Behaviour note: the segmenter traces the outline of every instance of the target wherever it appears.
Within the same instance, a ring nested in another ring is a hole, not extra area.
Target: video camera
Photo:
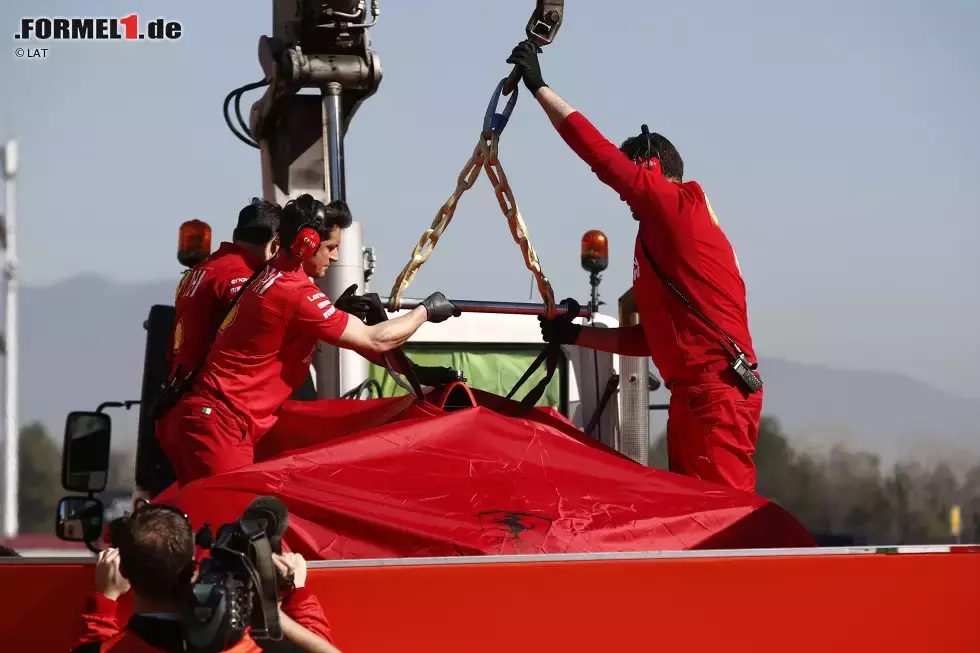
[[[188,590],[182,614],[184,636],[188,651],[213,652],[225,651],[240,642],[248,629],[253,639],[281,640],[283,636],[278,604],[280,588],[291,579],[280,579],[272,559],[272,553],[281,553],[281,537],[288,525],[288,511],[281,501],[273,497],[261,497],[252,502],[237,521],[220,526],[214,536],[207,522],[196,536],[196,545],[210,550],[210,557],[202,561],[200,573]]]

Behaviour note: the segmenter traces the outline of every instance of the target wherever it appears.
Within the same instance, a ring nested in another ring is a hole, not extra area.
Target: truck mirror
[[[103,504],[97,499],[85,497],[65,497],[59,501],[57,510],[56,529],[57,537],[65,541],[76,542],[96,542],[103,536],[104,512]]]
[[[62,466],[62,484],[65,489],[72,492],[96,493],[104,491],[106,487],[110,460],[111,420],[107,414],[88,412],[72,412],[67,416],[64,439]]]

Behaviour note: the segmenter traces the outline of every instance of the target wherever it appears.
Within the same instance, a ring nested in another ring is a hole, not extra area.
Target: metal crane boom
[[[377,92],[382,78],[380,59],[371,49],[367,31],[377,23],[380,13],[378,0],[371,0],[369,20],[366,0],[273,0],[273,36],[260,36],[258,54],[265,79],[232,92],[225,101],[226,119],[233,132],[246,143],[260,149],[264,198],[282,205],[305,192],[326,202],[346,199],[344,141],[350,122],[362,103]],[[353,351],[343,350],[321,343],[312,363],[316,373],[316,397],[339,398],[367,379],[367,361]],[[356,222],[344,232],[338,260],[318,285],[329,297],[337,297],[353,283],[366,292],[365,260],[371,255],[364,247],[361,223]],[[562,22],[564,0],[538,0],[525,30],[528,38],[540,46],[551,44]],[[248,128],[239,115],[242,136],[227,117],[228,104],[234,97],[237,109],[242,91],[267,85],[265,95],[252,106]],[[508,94],[518,78],[513,72],[506,84]],[[317,89],[319,94],[299,94],[302,89]]]

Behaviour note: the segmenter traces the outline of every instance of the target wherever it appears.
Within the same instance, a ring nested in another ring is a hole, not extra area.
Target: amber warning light
[[[211,227],[206,223],[196,219],[182,223],[179,231],[178,260],[181,264],[187,267],[193,267],[209,256],[211,252]]]
[[[581,246],[581,264],[584,269],[592,273],[596,273],[604,271],[608,266],[608,243],[606,235],[602,232],[598,230],[590,230],[582,237]]]

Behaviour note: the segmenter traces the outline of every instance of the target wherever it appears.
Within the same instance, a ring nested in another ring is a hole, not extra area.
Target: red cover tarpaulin
[[[788,512],[761,497],[641,466],[587,437],[559,416],[535,409],[522,418],[500,415],[516,405],[497,396],[475,393],[479,406],[446,413],[435,405],[405,397],[369,401],[335,400],[287,403],[275,428],[256,445],[256,465],[192,483],[177,493],[171,489],[156,499],[180,506],[198,529],[208,520],[213,527],[234,520],[253,499],[264,494],[279,497],[289,509],[290,527],[284,538],[286,546],[310,559],[343,559],[501,554],[610,552],[726,548],[813,546],[812,537]]]

